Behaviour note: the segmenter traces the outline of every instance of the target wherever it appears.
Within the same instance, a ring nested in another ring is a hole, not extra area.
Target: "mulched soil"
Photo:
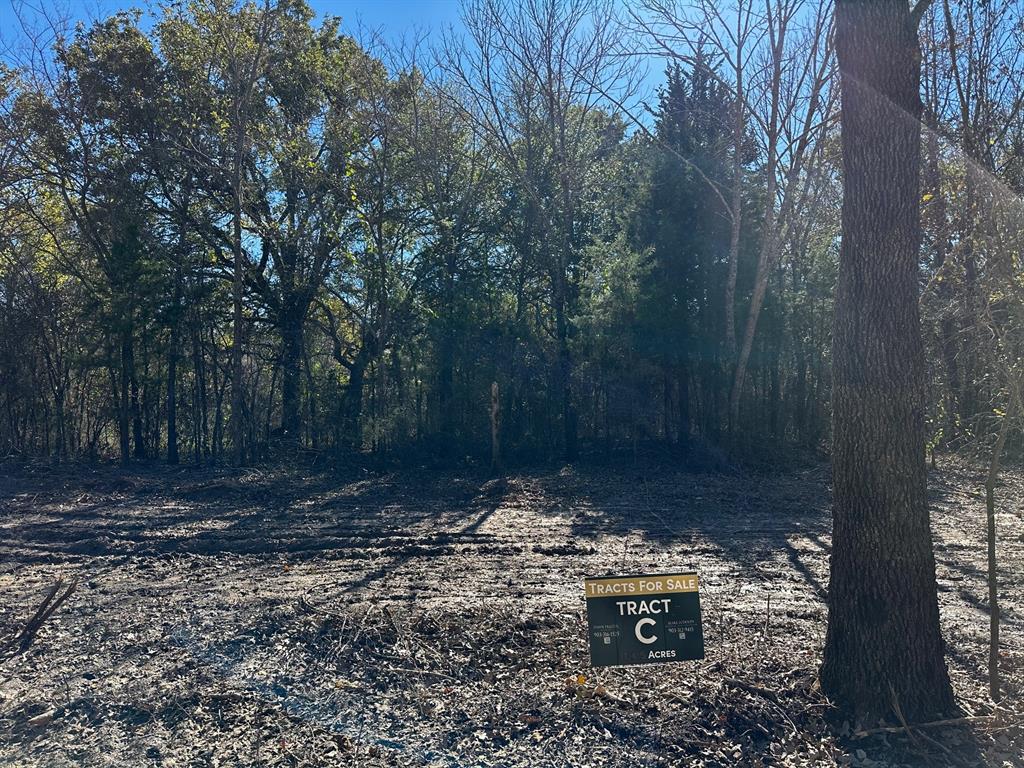
[[[951,672],[965,716],[998,715],[962,726],[863,736],[858,731],[880,724],[841,722],[814,683],[824,634],[829,534],[828,470],[823,465],[784,474],[706,474],[616,466],[580,466],[492,479],[473,473],[264,470],[61,468],[0,468],[0,645],[21,627],[57,579],[78,579],[77,589],[46,624],[29,651],[0,660],[0,765],[259,766],[339,765],[524,766],[1023,765],[1024,659],[1024,474],[1008,472],[998,492],[1005,697],[999,710],[987,703],[987,613],[982,472],[950,457],[930,476],[942,616]],[[588,667],[582,578],[606,573],[663,572],[692,567],[700,573],[707,659],[695,662],[597,670]]]

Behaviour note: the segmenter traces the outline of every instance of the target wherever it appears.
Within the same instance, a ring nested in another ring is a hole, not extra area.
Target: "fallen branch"
[[[299,606],[308,613],[316,613],[329,618],[341,620],[347,623],[348,616],[344,614],[314,605],[309,601],[305,595],[299,597]]]
[[[25,653],[31,645],[40,629],[68,598],[74,591],[77,585],[77,577],[75,577],[66,586],[63,579],[58,579],[48,592],[43,601],[26,623],[22,630],[6,642],[0,650],[0,661],[4,661],[16,655]]]
[[[917,736],[911,728],[904,715],[901,708],[898,697],[892,685],[890,683],[889,688],[892,699],[893,707],[901,725],[915,745],[917,744]]]
[[[450,681],[459,684],[463,683],[460,680],[447,674],[440,672],[431,670],[410,668],[401,668],[395,667],[388,670],[392,672],[415,674],[427,676],[431,676]]]
[[[782,703],[777,692],[733,678],[723,678],[724,684],[730,687],[745,691],[745,692],[760,696],[769,701],[782,716],[789,725],[794,735],[798,733],[799,729],[790,717]]]
[[[911,728],[916,729],[962,726],[998,721],[1000,715],[980,715],[946,719],[919,723],[913,723],[906,726],[899,726],[879,727],[855,732],[851,737],[857,739],[883,733],[902,733]]]
[[[779,695],[774,691],[767,689],[733,678],[723,678],[723,682],[730,687],[761,696],[777,704],[779,703]]]
[[[941,751],[953,762],[961,766],[969,766],[969,764],[962,758],[940,742],[923,732],[916,735],[926,742],[937,748]]]

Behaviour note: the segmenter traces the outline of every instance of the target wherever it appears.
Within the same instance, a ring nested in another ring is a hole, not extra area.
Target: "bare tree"
[[[735,354],[730,395],[730,427],[737,428],[742,391],[769,279],[795,220],[804,215],[814,196],[811,191],[824,140],[836,115],[832,82],[834,73],[830,4],[795,0],[740,0],[729,10],[711,0],[647,0],[631,16],[634,31],[639,33],[639,51],[648,54],[661,54],[690,66],[702,55],[723,63],[714,72],[733,97],[732,148],[733,172],[724,213],[730,219],[731,233],[725,296],[725,331],[728,348]],[[735,296],[740,237],[743,224],[743,173],[746,148],[753,141],[758,151],[757,161],[764,176],[765,192],[757,223],[762,235],[753,287],[743,331],[737,348]]]
[[[564,455],[571,461],[577,454],[577,418],[573,392],[572,313],[580,279],[580,215],[600,147],[601,126],[611,119],[601,112],[609,93],[629,91],[635,64],[618,54],[614,4],[605,0],[527,0],[517,4],[502,0],[471,0],[463,11],[468,40],[448,39],[441,55],[441,65],[465,99],[463,107],[500,163],[526,199],[521,258],[532,262],[546,274],[550,291],[550,309],[557,352],[556,375],[560,392]]]
[[[721,70],[713,70],[732,95],[732,174],[727,190],[719,190],[718,185],[705,177],[713,192],[727,202],[723,207],[730,223],[730,241],[724,298],[726,346],[731,357],[736,353],[735,295],[743,217],[744,147],[747,141],[749,117],[747,73],[751,51],[759,46],[764,33],[755,23],[755,0],[739,0],[727,19],[722,5],[705,0],[690,5],[664,0],[647,0],[629,14],[633,31],[638,33],[637,50],[648,55],[660,55],[691,67],[710,51],[714,61],[721,62]]]
[[[235,13],[233,2],[221,0],[210,0],[210,16],[222,49],[224,71],[220,73],[229,103],[232,140],[230,170],[233,272],[232,289],[231,406],[229,429],[231,438],[233,463],[239,465],[245,462],[245,399],[243,358],[245,341],[244,302],[248,256],[243,240],[243,213],[245,206],[245,167],[250,139],[250,112],[257,83],[264,75],[267,62],[265,55],[267,44],[273,29],[275,12],[268,0],[258,12]]]
[[[983,376],[976,383],[990,393],[984,415],[975,416],[977,449],[987,454],[985,497],[988,601],[989,605],[989,686],[992,699],[998,701],[1001,695],[999,660],[1000,632],[1000,614],[998,582],[996,494],[1004,452],[1009,434],[1021,428],[1022,394],[1024,390],[1024,289],[1024,277],[1018,256],[1024,248],[1024,204],[1015,192],[996,176],[979,174],[973,189],[976,198],[970,202],[978,212],[972,235],[972,247],[984,269],[979,270],[977,292],[979,300],[976,313],[977,325],[971,336],[976,340],[974,357]],[[991,158],[996,165],[1004,161],[1002,152],[996,149]]]
[[[1019,3],[1008,0],[986,3],[954,3],[944,0],[933,5],[926,21],[931,32],[929,57],[936,60],[933,76],[927,80],[930,108],[935,112],[929,127],[956,147],[952,160],[964,170],[963,185],[950,206],[941,194],[929,201],[937,216],[948,208],[953,215],[952,232],[939,238],[944,269],[936,295],[942,305],[941,333],[948,388],[948,407],[951,412],[950,439],[965,430],[969,432],[972,420],[984,415],[985,394],[980,388],[984,373],[975,352],[983,345],[977,334],[985,300],[979,289],[985,257],[976,244],[975,229],[984,225],[985,210],[979,203],[988,176],[1001,175],[1016,154],[1008,147],[1021,120],[1024,98],[1018,85],[1024,74],[1024,51],[1021,32],[1024,15]],[[953,248],[947,247],[949,238],[956,242]]]

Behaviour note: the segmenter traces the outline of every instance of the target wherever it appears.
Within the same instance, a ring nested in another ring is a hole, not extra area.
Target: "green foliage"
[[[500,383],[505,455],[556,456],[578,435],[608,447],[654,437],[684,446],[694,436],[715,441],[723,428],[731,361],[722,330],[730,225],[722,200],[708,185],[730,185],[734,150],[741,153],[743,203],[751,210],[761,205],[763,174],[750,147],[731,146],[731,97],[709,61],[669,69],[654,117],[653,139],[627,129],[626,118],[555,59],[590,56],[583,15],[557,21],[566,44],[540,51],[547,39],[524,14],[500,41],[477,29],[477,52],[490,51],[500,88],[473,69],[439,78],[410,65],[387,65],[300,0],[270,3],[199,0],[160,7],[150,32],[138,13],[120,13],[79,29],[55,47],[51,78],[0,70],[0,93],[15,163],[0,167],[7,211],[0,240],[3,345],[0,393],[10,417],[0,429],[0,450],[65,455],[152,457],[168,452],[170,431],[193,462],[220,461],[231,448],[227,426],[239,391],[248,456],[268,457],[287,436],[289,449],[388,451],[418,446],[448,458],[488,450],[490,382]],[[804,244],[792,246],[769,293],[749,397],[764,404],[763,431],[814,444],[821,436],[827,397],[828,296],[834,277],[834,232],[816,226]],[[761,233],[750,215],[741,231],[738,304],[750,293]],[[232,289],[239,282],[243,292],[241,326],[232,317]],[[231,368],[232,351],[244,352],[241,379]],[[551,68],[526,66],[534,55],[551,57]]]

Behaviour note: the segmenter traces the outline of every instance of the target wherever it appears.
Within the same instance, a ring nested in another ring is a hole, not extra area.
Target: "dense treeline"
[[[573,458],[584,444],[606,450],[656,439],[684,451],[697,442],[739,450],[790,445],[818,448],[828,441],[831,318],[839,233],[838,106],[830,6],[802,0],[742,1],[726,16],[712,2],[616,4],[595,0],[468,0],[462,24],[431,51],[410,52],[355,40],[333,18],[318,22],[302,0],[255,4],[207,0],[166,5],[151,19],[124,12],[54,37],[52,47],[0,72],[0,196],[0,454],[246,462],[277,452],[423,449],[445,458],[488,454],[493,383],[502,454]],[[925,18],[922,299],[931,374],[930,430],[935,444],[956,444],[983,432],[1012,398],[1019,301],[1019,207],[1013,191],[1023,185],[1020,10],[1013,2],[974,3],[935,2]],[[647,103],[634,87],[634,66],[654,54],[670,62],[656,100]]]

